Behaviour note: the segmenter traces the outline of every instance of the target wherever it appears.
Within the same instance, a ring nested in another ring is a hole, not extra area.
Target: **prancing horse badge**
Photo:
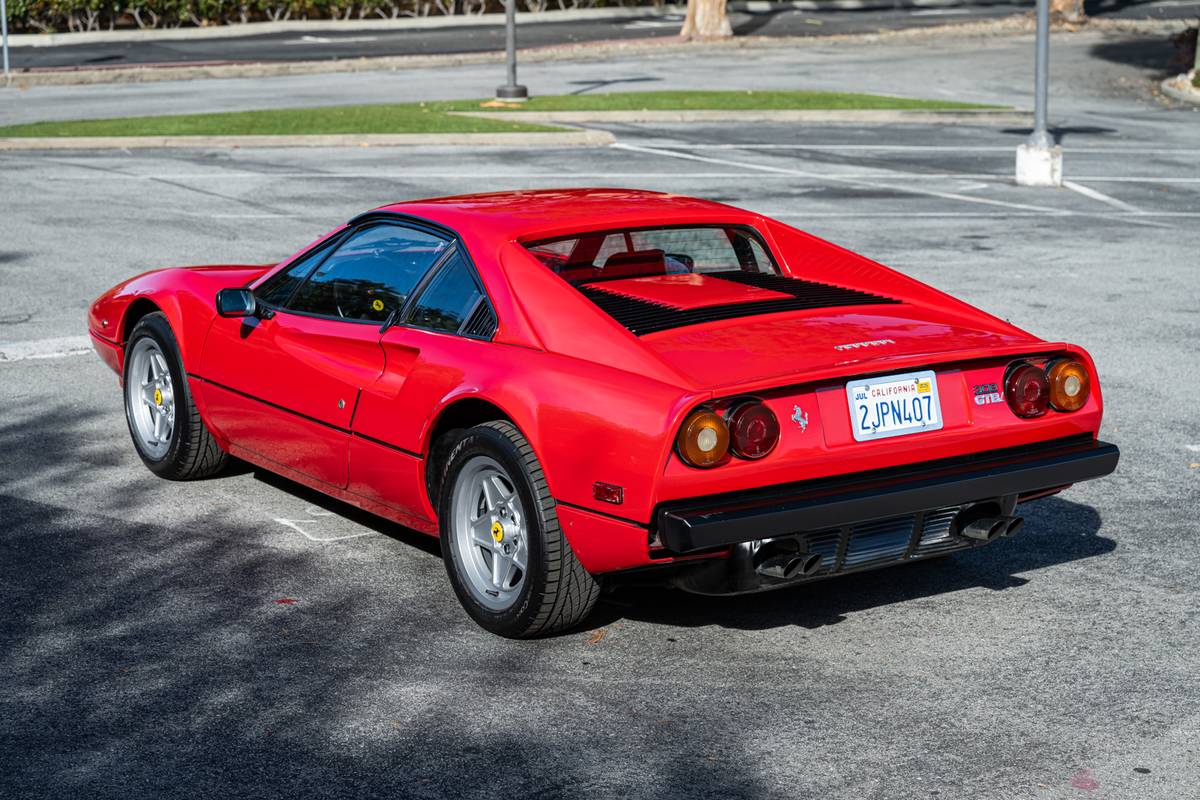
[[[798,424],[802,432],[806,431],[808,424],[808,417],[807,413],[803,412],[799,406],[795,404],[794,409],[791,419]]]

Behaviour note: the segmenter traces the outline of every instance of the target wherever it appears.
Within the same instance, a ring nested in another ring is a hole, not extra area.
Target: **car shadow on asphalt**
[[[593,614],[570,633],[598,629],[623,619],[655,624],[687,627],[715,625],[736,629],[757,630],[792,625],[813,629],[840,623],[856,612],[974,588],[985,588],[1000,591],[1018,589],[1031,581],[1024,573],[1112,552],[1117,542],[1098,534],[1103,520],[1095,509],[1057,496],[1033,502],[1020,510],[1027,522],[1019,536],[943,557],[755,594],[736,596],[700,596],[667,587],[612,582]],[[442,553],[437,539],[362,510],[273,473],[253,467],[255,479],[394,540],[440,558]]]
[[[1046,568],[1110,553],[1116,548],[1115,540],[1099,535],[1102,519],[1094,508],[1057,497],[1032,502],[1019,510],[1027,522],[1019,536],[944,557],[755,594],[725,597],[696,596],[677,590],[636,586],[616,587],[607,595],[586,625],[596,628],[623,619],[670,626],[691,627],[713,625],[742,630],[760,630],[792,625],[812,629],[840,623],[856,612],[976,588],[1004,591],[1017,590],[1038,578],[1027,574]]]

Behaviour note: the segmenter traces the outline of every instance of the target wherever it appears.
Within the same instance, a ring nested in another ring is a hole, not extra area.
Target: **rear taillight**
[[[734,455],[746,459],[756,459],[764,457],[772,451],[779,441],[780,431],[778,420],[774,413],[764,403],[753,400],[734,406],[727,415],[727,421],[730,432],[731,448]]]
[[[1046,371],[1049,388],[1049,403],[1055,410],[1067,412],[1078,410],[1085,404],[1090,393],[1090,376],[1086,368],[1082,363],[1069,359],[1060,359],[1049,363]]]
[[[1026,363],[1019,363],[1010,367],[1004,383],[1006,400],[1012,411],[1019,417],[1030,418],[1044,415],[1049,407],[1050,395],[1050,386],[1045,372],[1039,367]]]

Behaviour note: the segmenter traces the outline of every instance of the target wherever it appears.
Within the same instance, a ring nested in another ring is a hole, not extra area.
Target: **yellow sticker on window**
[[[372,300],[372,309],[377,312],[382,311],[385,305],[383,301],[379,299]]]

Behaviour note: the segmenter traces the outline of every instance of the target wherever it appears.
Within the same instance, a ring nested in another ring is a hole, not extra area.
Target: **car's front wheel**
[[[124,403],[129,430],[138,453],[148,468],[161,477],[176,480],[197,479],[217,473],[225,466],[228,458],[206,427],[192,398],[174,334],[163,313],[145,315],[134,327],[126,344],[124,371]]]
[[[599,595],[599,584],[581,565],[562,532],[542,470],[526,439],[513,424],[497,420],[469,429],[457,441],[446,460],[439,511],[442,552],[453,588],[468,614],[486,630],[511,638],[525,638],[557,632],[577,625],[590,613]]]

